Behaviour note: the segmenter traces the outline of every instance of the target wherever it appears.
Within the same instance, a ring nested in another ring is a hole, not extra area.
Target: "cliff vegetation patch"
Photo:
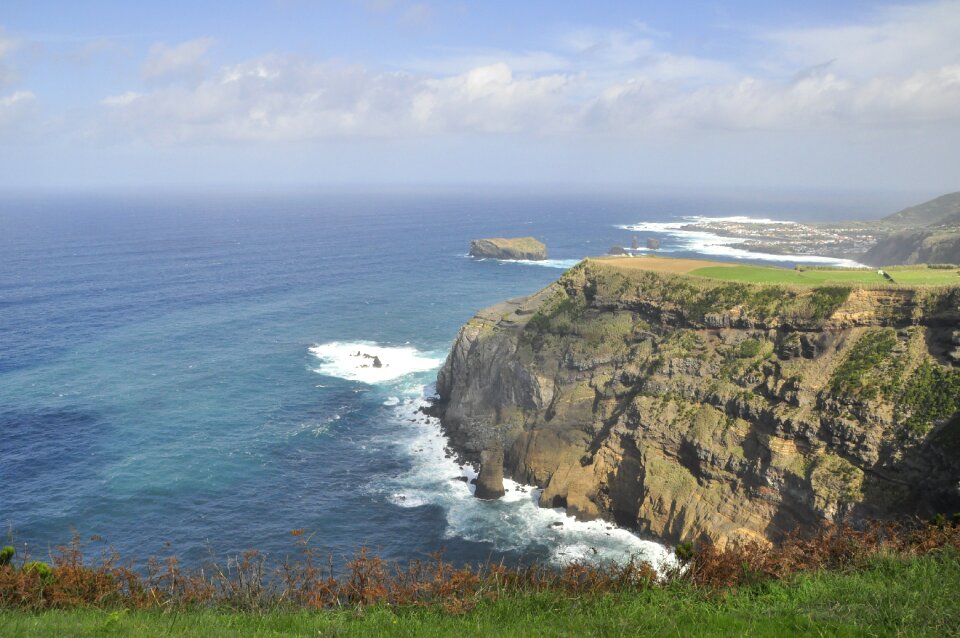
[[[852,347],[846,357],[835,370],[831,378],[829,387],[833,394],[852,396],[862,400],[871,400],[879,395],[890,396],[897,390],[901,382],[902,364],[899,357],[892,356],[898,342],[895,330],[891,328],[882,328],[865,332]]]
[[[917,368],[907,382],[898,407],[902,424],[909,430],[922,435],[929,431],[934,423],[949,418],[960,410],[960,370],[946,368],[927,358]],[[957,423],[952,427],[960,427]]]

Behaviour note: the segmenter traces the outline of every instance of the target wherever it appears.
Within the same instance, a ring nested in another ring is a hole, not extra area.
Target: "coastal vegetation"
[[[891,357],[898,342],[895,331],[889,327],[867,332],[852,346],[847,356],[835,370],[830,381],[830,388],[833,393],[852,395],[864,400],[874,399],[879,394],[890,396],[899,387],[901,371],[898,359]]]
[[[904,425],[912,431],[921,435],[929,431],[934,423],[948,418],[960,411],[960,370],[944,368],[927,358],[918,367],[908,381],[898,406]]]
[[[77,541],[56,551],[51,559],[50,576],[42,577],[17,560],[0,568],[0,634],[5,636],[90,635],[239,636],[495,635],[528,636],[673,634],[722,635],[747,632],[761,636],[805,633],[946,635],[960,623],[960,529],[956,517],[940,517],[930,523],[874,523],[858,529],[833,526],[807,538],[793,536],[773,548],[755,543],[734,547],[686,544],[678,548],[679,566],[658,572],[644,563],[598,566],[573,564],[559,570],[536,566],[510,568],[500,564],[456,568],[438,557],[404,566],[391,565],[364,550],[336,569],[300,542],[300,558],[270,567],[263,556],[250,551],[225,564],[187,570],[173,558],[151,561],[143,573],[109,555],[87,562]]]

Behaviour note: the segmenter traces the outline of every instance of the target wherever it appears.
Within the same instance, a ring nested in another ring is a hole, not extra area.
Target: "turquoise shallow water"
[[[483,504],[470,499],[466,485],[455,477],[470,472],[445,459],[437,426],[414,411],[461,324],[480,307],[544,287],[576,259],[630,239],[618,225],[690,214],[753,213],[748,205],[591,197],[408,194],[233,197],[195,196],[93,196],[4,199],[0,204],[0,473],[0,520],[4,532],[41,554],[76,531],[84,538],[96,534],[130,558],[173,551],[189,562],[253,547],[279,555],[292,548],[290,529],[315,531],[314,545],[341,556],[366,543],[389,558],[412,559],[444,547],[453,560],[616,557],[657,548],[609,526],[576,524],[554,510],[537,511],[528,492],[514,491],[505,503]],[[547,242],[554,260],[546,265],[510,264],[464,258],[471,237],[533,234]],[[383,348],[397,375],[374,380],[348,356],[356,348]],[[685,246],[663,235],[663,247],[685,255]]]

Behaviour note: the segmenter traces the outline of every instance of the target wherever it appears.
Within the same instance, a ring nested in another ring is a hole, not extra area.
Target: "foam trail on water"
[[[544,260],[496,260],[502,264],[514,263],[523,265],[534,266],[563,269],[565,270],[575,266],[581,261],[578,259],[546,259]]]
[[[315,369],[317,373],[370,384],[376,384],[393,381],[409,374],[428,371],[436,368],[442,363],[443,359],[423,353],[410,346],[384,346],[368,341],[356,341],[352,342],[333,342],[311,346],[308,351],[320,360],[320,365]],[[379,362],[381,367],[375,367],[375,357]]]
[[[379,488],[390,501],[401,507],[440,506],[446,511],[447,526],[446,535],[479,542],[491,542],[497,550],[522,554],[548,555],[551,562],[558,565],[574,562],[626,562],[631,559],[644,560],[660,570],[675,563],[672,553],[664,545],[643,539],[626,530],[604,521],[580,522],[561,510],[538,507],[539,489],[504,480],[506,495],[499,500],[485,501],[474,498],[470,480],[476,477],[476,471],[470,465],[460,466],[447,452],[447,440],[440,429],[438,420],[417,412],[426,402],[422,394],[409,397],[393,409],[398,422],[408,429],[409,436],[400,444],[412,462],[412,468],[406,474],[391,478]]]
[[[566,270],[575,266],[582,260],[578,259],[555,259],[533,260],[514,260],[487,258],[475,258],[468,254],[463,256],[479,262],[488,261],[497,263],[501,265],[516,264],[528,266],[535,266],[562,269]]]
[[[854,268],[863,267],[860,263],[850,259],[836,258],[817,255],[779,254],[756,252],[737,247],[744,242],[742,237],[727,237],[704,231],[691,230],[690,227],[712,222],[728,222],[766,224],[794,224],[796,222],[739,216],[727,217],[713,217],[691,216],[679,222],[647,222],[616,226],[621,229],[633,232],[655,232],[667,235],[679,241],[679,248],[658,250],[661,252],[675,252],[679,250],[693,252],[706,255],[748,260],[806,263],[812,263]]]

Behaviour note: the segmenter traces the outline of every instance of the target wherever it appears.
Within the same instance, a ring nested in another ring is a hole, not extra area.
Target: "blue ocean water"
[[[460,325],[481,307],[543,288],[575,260],[630,241],[631,234],[618,225],[674,220],[681,215],[777,214],[768,203],[533,194],[405,193],[230,196],[150,194],[4,197],[0,208],[0,528],[18,544],[28,543],[39,556],[77,531],[83,538],[98,535],[129,558],[174,552],[189,563],[254,547],[278,556],[292,549],[291,529],[309,529],[315,546],[340,557],[365,544],[390,559],[420,558],[442,547],[454,561],[611,556],[658,549],[606,524],[578,525],[558,511],[535,509],[529,493],[515,489],[503,503],[471,500],[461,469],[443,455],[443,440],[435,423],[415,412]],[[533,235],[547,242],[553,260],[541,265],[474,260],[464,257],[471,237]],[[377,349],[392,368],[375,378],[350,353]],[[688,255],[691,245],[665,233],[662,248]]]

